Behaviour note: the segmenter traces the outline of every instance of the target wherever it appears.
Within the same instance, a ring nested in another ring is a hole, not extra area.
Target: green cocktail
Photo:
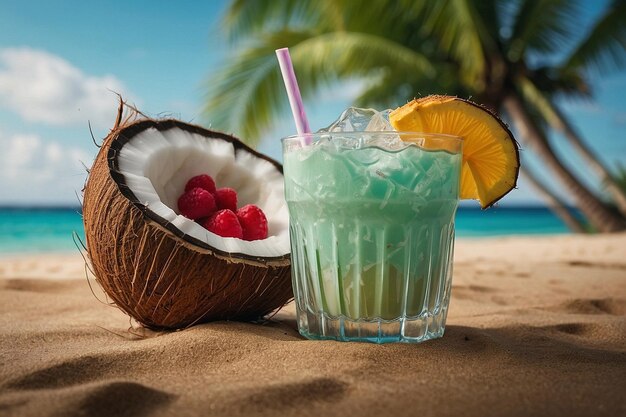
[[[442,336],[449,301],[454,233],[454,218],[458,204],[462,140],[453,136],[396,132],[375,132],[325,133],[289,138],[283,139],[285,186],[285,194],[289,208],[292,255],[292,273],[300,333],[309,338],[382,342],[395,341],[416,342]]]

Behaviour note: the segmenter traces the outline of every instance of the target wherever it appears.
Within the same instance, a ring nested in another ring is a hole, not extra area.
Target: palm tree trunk
[[[626,229],[626,222],[618,215],[605,206],[601,201],[579,182],[557,157],[539,128],[527,112],[521,99],[514,93],[510,93],[504,99],[503,106],[513,121],[521,136],[528,144],[532,146],[548,167],[567,189],[578,206],[595,229],[599,232],[613,232]]]
[[[592,150],[585,144],[580,136],[575,129],[563,114],[559,110],[556,106],[552,106],[556,117],[553,122],[553,127],[563,132],[569,141],[587,163],[592,171],[596,173],[612,197],[619,211],[626,217],[626,194],[618,185],[609,171],[599,160]]]
[[[522,166],[520,170],[524,177],[547,202],[550,209],[554,213],[563,221],[570,230],[576,233],[586,233],[587,231],[584,226],[569,210],[563,201],[543,184],[539,180],[532,171]]]

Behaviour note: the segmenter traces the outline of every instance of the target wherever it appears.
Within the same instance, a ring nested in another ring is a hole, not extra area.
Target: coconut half
[[[229,319],[256,319],[282,306],[293,297],[290,278],[290,255],[288,213],[284,196],[282,166],[277,162],[253,150],[232,136],[174,120],[144,120],[128,121],[114,128],[105,140],[91,170],[84,191],[83,212],[88,254],[97,280],[118,307],[147,327],[175,329],[206,321]],[[232,187],[238,192],[239,206],[256,203],[265,213],[268,220],[268,239],[253,241],[219,237],[178,213],[177,201],[189,179],[197,174],[210,174],[219,187]]]

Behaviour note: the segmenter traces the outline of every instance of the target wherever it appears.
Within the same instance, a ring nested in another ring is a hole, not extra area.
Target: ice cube
[[[337,120],[327,127],[318,131],[318,133],[323,132],[350,132],[373,131],[386,131],[393,130],[389,122],[389,114],[391,110],[387,110],[380,112],[374,109],[369,109],[350,107],[343,112]]]
[[[360,167],[364,167],[375,164],[379,161],[380,157],[380,150],[372,148],[363,148],[359,149],[352,150],[346,153],[346,157],[356,166]]]
[[[334,134],[330,142],[334,147],[336,149],[346,150],[357,149],[363,146],[363,139],[359,137],[348,136],[339,134]]]
[[[371,116],[370,120],[365,129],[365,131],[393,131],[395,130],[392,126],[389,120],[389,115],[392,110],[388,109],[376,113]]]
[[[403,142],[399,135],[395,134],[378,134],[373,132],[370,134],[364,135],[363,146],[372,147],[377,147],[385,150],[392,151],[396,151],[401,150],[405,148],[411,144],[406,142]]]
[[[394,130],[389,121],[389,116],[391,109],[380,111],[373,109],[369,109],[350,107],[344,111],[338,119],[326,128],[319,130],[318,133],[359,132],[393,132]],[[348,136],[343,138],[339,135],[334,135],[332,140],[338,148],[345,149],[354,149],[369,146],[374,146],[389,150],[400,150],[405,148],[408,144],[401,140],[399,136],[386,134],[384,135],[377,135],[368,133],[357,138]]]

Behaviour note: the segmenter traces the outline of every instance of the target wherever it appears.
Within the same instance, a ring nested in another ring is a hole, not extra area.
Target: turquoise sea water
[[[24,252],[32,253],[49,252],[78,252],[72,237],[74,231],[84,240],[81,214],[79,208],[61,208],[57,209],[35,208],[0,208],[0,255]],[[527,234],[556,234],[569,233],[565,225],[547,209],[539,207],[527,207],[511,208],[497,207],[484,211],[474,208],[461,207],[458,211],[456,221],[456,237],[474,237]]]
[[[66,252],[72,252],[79,253],[72,236],[74,232],[84,241],[84,233],[80,208],[0,208],[0,255],[10,253]]]

